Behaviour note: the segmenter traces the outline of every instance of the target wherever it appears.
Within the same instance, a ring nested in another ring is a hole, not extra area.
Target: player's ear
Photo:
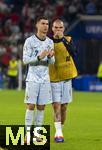
[[[38,26],[38,21],[35,25],[36,30]]]

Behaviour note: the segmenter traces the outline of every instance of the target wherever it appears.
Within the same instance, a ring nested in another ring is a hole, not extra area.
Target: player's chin
[[[46,29],[42,32],[45,34],[49,31]]]

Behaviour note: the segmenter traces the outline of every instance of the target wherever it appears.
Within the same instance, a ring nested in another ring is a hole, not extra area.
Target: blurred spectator
[[[9,62],[8,70],[7,74],[8,76],[8,88],[11,89],[16,89],[17,87],[17,82],[18,68],[18,63],[15,56],[12,56],[11,60]]]
[[[91,15],[97,14],[97,10],[95,1],[93,0],[89,0],[89,2],[86,6],[86,14]]]
[[[22,9],[22,17],[27,18],[29,15],[29,4],[27,3],[26,2]]]
[[[0,12],[4,13],[9,12],[9,9],[7,5],[4,1],[5,0],[0,0]]]
[[[63,15],[64,9],[64,1],[60,0],[61,1],[57,1],[56,8],[56,16],[59,17]]]
[[[54,7],[50,5],[48,5],[44,12],[44,15],[48,17],[51,22],[51,18],[53,20],[55,17],[56,19],[56,11]]]
[[[66,1],[64,8],[65,6],[64,15],[64,16],[67,21],[67,23],[68,21],[70,25],[75,19],[76,19],[78,14],[80,13],[84,13],[84,8],[80,0],[72,0],[74,1],[68,0],[70,1]]]
[[[6,47],[5,49],[4,44],[2,40],[0,43],[0,55],[3,55],[6,51]]]
[[[23,31],[24,33],[27,32],[28,33],[32,31],[32,23],[31,19],[27,17],[26,20],[26,21],[24,25]]]
[[[0,41],[4,40],[4,36],[5,38],[2,27],[0,27]]]
[[[12,32],[11,31],[11,20],[7,20],[4,25],[3,30],[3,32],[6,40],[7,38],[7,41]]]
[[[13,22],[15,24],[19,23],[20,19],[20,17],[18,13],[17,12],[13,12],[12,14],[11,12],[10,19],[13,25]]]
[[[14,22],[12,22],[10,28],[12,33],[16,33],[20,32],[20,28],[16,21]]]
[[[1,67],[4,74],[6,75],[7,70],[10,58],[11,58],[11,48],[10,50],[8,44],[3,42],[3,43],[0,44],[0,58],[1,56],[0,61]]]

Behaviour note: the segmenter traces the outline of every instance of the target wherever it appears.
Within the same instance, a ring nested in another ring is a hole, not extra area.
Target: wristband
[[[46,57],[49,59],[52,57],[48,56]]]
[[[42,60],[38,57],[40,56],[37,56],[38,61]]]

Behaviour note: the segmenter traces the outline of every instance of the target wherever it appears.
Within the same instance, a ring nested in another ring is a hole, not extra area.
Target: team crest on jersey
[[[48,45],[47,48],[49,50],[52,48]]]

